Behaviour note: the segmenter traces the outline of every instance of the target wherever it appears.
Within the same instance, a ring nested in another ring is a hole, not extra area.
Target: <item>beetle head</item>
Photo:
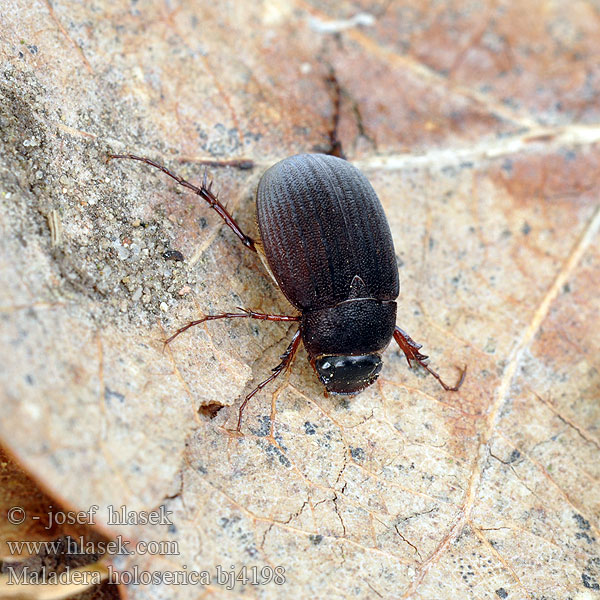
[[[337,355],[331,356],[323,356],[315,360],[314,365],[320,379],[329,393],[348,395],[356,394],[373,383],[377,379],[382,367],[382,361],[378,353],[354,356]]]

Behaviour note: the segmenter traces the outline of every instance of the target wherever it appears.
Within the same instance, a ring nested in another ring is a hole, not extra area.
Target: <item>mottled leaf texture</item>
[[[174,544],[103,559],[118,573],[208,573],[209,583],[120,585],[122,599],[239,598],[600,599],[600,338],[598,334],[600,273],[600,4],[590,1],[327,2],[270,0],[246,2],[3,0],[0,23],[0,375],[2,382],[0,437],[6,450],[58,505],[84,511],[97,504],[96,531],[132,542],[168,541]],[[292,310],[259,262],[200,200],[145,164],[106,160],[108,153],[134,153],[161,161],[191,181],[201,182],[205,161],[253,161],[254,168],[208,167],[215,190],[249,235],[256,235],[253,195],[261,172],[286,155],[329,149],[336,94],[332,71],[341,89],[339,134],[346,156],[368,176],[389,218],[400,269],[399,325],[418,341],[442,375],[452,381],[456,368],[468,363],[468,376],[459,393],[446,393],[424,371],[410,371],[396,348],[389,348],[378,384],[348,400],[326,397],[302,349],[291,370],[251,400],[239,436],[232,434],[242,398],[276,366],[294,331],[292,324],[240,320],[205,323],[184,333],[163,352],[162,339],[199,315],[245,308],[285,315]],[[109,525],[108,506],[165,513],[157,525]],[[19,529],[23,539],[39,539],[30,520]],[[218,572],[244,574],[249,580],[218,580]]]

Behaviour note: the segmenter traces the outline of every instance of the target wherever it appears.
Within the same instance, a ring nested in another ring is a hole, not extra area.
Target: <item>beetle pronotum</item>
[[[302,341],[313,367],[328,393],[347,395],[357,394],[376,380],[382,368],[381,355],[393,338],[406,356],[409,367],[416,363],[432,374],[446,391],[457,391],[464,380],[466,367],[461,370],[457,384],[450,386],[426,363],[428,357],[418,352],[422,346],[396,325],[396,299],[399,293],[399,278],[391,232],[380,201],[366,177],[346,160],[325,154],[299,154],[276,163],[263,174],[258,185],[256,205],[260,242],[246,235],[213,192],[205,174],[201,188],[191,184],[161,165],[149,159],[127,154],[109,156],[141,161],[162,171],[201,197],[217,212],[247,249],[260,254],[284,295],[301,314],[297,315],[276,315],[241,309],[239,313],[209,315],[189,323],[175,332],[165,343],[169,342],[191,327],[210,320],[240,318],[300,323],[278,365],[271,374],[246,396],[239,409],[237,431],[240,432],[243,412],[250,398],[289,367]]]

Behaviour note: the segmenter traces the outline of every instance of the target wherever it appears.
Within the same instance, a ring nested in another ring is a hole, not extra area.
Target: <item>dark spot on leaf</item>
[[[286,467],[290,467],[291,463],[287,457],[283,453],[279,448],[271,444],[266,444],[265,450],[268,455],[276,456],[281,464]]]
[[[260,426],[255,429],[250,428],[253,434],[260,437],[264,437],[270,434],[270,427],[271,421],[269,415],[259,415],[258,419]]]
[[[592,579],[586,572],[582,573],[582,580],[584,587],[588,588],[589,589],[600,590],[600,586],[595,579]]]
[[[581,514],[575,513],[573,513],[573,517],[575,520],[579,528],[583,530],[589,530],[590,528],[590,522],[584,518]]]
[[[359,447],[355,448],[350,448],[351,455],[354,460],[363,460],[365,457],[365,453],[363,449]]]
[[[503,589],[505,588],[500,588],[495,591],[495,592],[497,596],[503,599],[507,598],[508,597],[508,593]]]
[[[507,461],[507,463],[512,463],[516,461],[521,457],[521,454],[518,449],[514,449],[511,453]]]
[[[108,386],[105,386],[104,394],[104,398],[106,402],[110,404],[111,400],[115,398],[120,401],[119,402],[123,403],[125,399],[124,395],[116,391],[111,390]]]
[[[312,424],[308,421],[307,420],[304,424],[305,432],[307,435],[315,435],[317,426]]]
[[[526,222],[522,225],[521,231],[523,235],[527,235],[529,234],[531,230],[531,226]]]
[[[310,536],[309,534],[309,539],[312,543],[314,545],[318,545],[322,542],[323,538],[323,536],[319,534],[315,535],[311,534]]]
[[[598,579],[600,576],[600,557],[595,557],[590,559],[589,559],[585,569],[582,575],[582,582],[584,586],[589,589],[596,590],[600,590],[600,584],[598,583]]]
[[[274,438],[283,452],[287,451],[287,448],[280,433],[276,431],[274,431]]]

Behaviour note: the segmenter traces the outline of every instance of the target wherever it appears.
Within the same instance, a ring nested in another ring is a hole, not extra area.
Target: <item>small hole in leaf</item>
[[[218,413],[223,407],[223,405],[217,402],[211,402],[211,403],[199,407],[198,413],[206,419],[211,420],[215,418]]]

